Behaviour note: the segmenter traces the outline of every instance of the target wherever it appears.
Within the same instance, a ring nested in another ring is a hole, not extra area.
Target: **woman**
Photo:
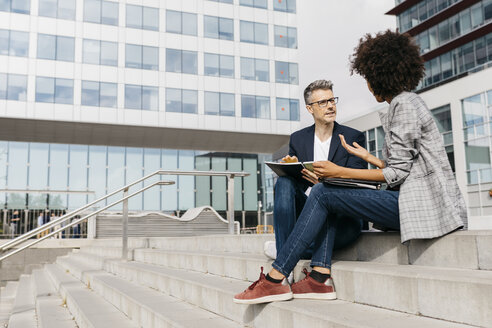
[[[467,217],[465,204],[450,166],[441,136],[431,114],[422,99],[413,92],[424,75],[423,61],[419,54],[419,49],[409,36],[388,30],[375,36],[367,35],[358,43],[351,62],[351,69],[365,78],[369,89],[379,103],[385,101],[390,104],[387,114],[380,115],[385,135],[383,153],[384,161],[374,157],[358,144],[348,145],[340,134],[342,145],[351,153],[378,167],[378,169],[363,170],[340,167],[328,161],[314,163],[314,173],[319,177],[330,177],[360,179],[385,182],[390,187],[386,190],[359,189],[339,187],[321,183],[314,186],[303,210],[289,238],[278,254],[269,275],[260,274],[260,279],[243,292],[233,297],[236,303],[253,304],[297,298],[336,299],[336,294],[330,272],[334,238],[337,224],[336,220],[337,214],[361,218],[389,228],[401,231],[401,241],[406,242],[412,239],[436,238],[466,226]],[[289,286],[285,278],[294,269],[302,253],[320,233],[326,237],[320,238],[315,250],[324,259],[311,264],[312,270],[304,279]]]

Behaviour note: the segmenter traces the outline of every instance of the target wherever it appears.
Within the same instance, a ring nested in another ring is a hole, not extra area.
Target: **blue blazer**
[[[368,165],[365,161],[355,156],[348,153],[341,144],[339,134],[344,135],[345,139],[348,144],[352,144],[354,141],[364,147],[365,145],[365,137],[364,133],[352,128],[339,124],[335,122],[328,156],[327,160],[328,160],[340,166],[358,169],[367,169]],[[295,132],[291,135],[289,145],[289,156],[297,156],[298,160],[302,162],[314,160],[314,142],[315,124]],[[298,182],[301,182],[305,188],[312,185],[307,181],[302,179]]]

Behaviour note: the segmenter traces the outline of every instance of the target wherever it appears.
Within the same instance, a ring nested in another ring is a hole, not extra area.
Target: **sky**
[[[357,113],[366,112],[379,105],[368,90],[365,80],[357,75],[350,75],[349,64],[349,58],[361,37],[367,33],[375,33],[389,28],[393,30],[396,28],[396,17],[383,14],[395,6],[395,0],[299,0],[298,5],[298,16],[299,76],[301,123],[303,127],[313,124],[312,117],[305,108],[302,94],[305,87],[311,82],[318,79],[324,79],[331,80],[334,84],[334,94],[340,98],[337,108],[337,121],[342,122],[357,115]]]

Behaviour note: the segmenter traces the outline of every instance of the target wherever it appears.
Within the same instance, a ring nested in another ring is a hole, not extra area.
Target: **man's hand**
[[[292,157],[288,155],[284,157],[281,160],[281,162],[286,163],[291,163],[298,162],[298,158],[296,156],[292,156]]]
[[[319,182],[318,177],[316,174],[306,169],[304,169],[300,172],[302,173],[302,177],[306,180],[313,184],[317,184]]]
[[[340,173],[341,167],[337,165],[330,161],[319,161],[313,163],[314,172],[316,176],[321,177],[339,177]]]
[[[366,161],[367,163],[370,154],[369,153],[366,149],[361,146],[356,142],[353,142],[353,146],[347,144],[345,139],[343,135],[341,133],[339,136],[342,146],[346,149],[348,153],[356,156]]]

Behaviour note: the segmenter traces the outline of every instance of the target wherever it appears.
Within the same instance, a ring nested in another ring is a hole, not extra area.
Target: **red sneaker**
[[[336,294],[332,278],[331,277],[326,280],[325,283],[321,283],[310,277],[310,273],[305,269],[303,269],[304,274],[307,276],[302,280],[293,284],[291,288],[292,288],[293,296],[294,298],[315,299],[332,300],[336,299]]]
[[[293,295],[289,284],[288,283],[286,278],[283,279],[281,283],[275,283],[268,281],[263,273],[263,267],[261,267],[261,271],[259,279],[250,286],[243,292],[239,294],[235,295],[233,301],[240,304],[256,304],[277,301],[283,301],[292,299]]]

